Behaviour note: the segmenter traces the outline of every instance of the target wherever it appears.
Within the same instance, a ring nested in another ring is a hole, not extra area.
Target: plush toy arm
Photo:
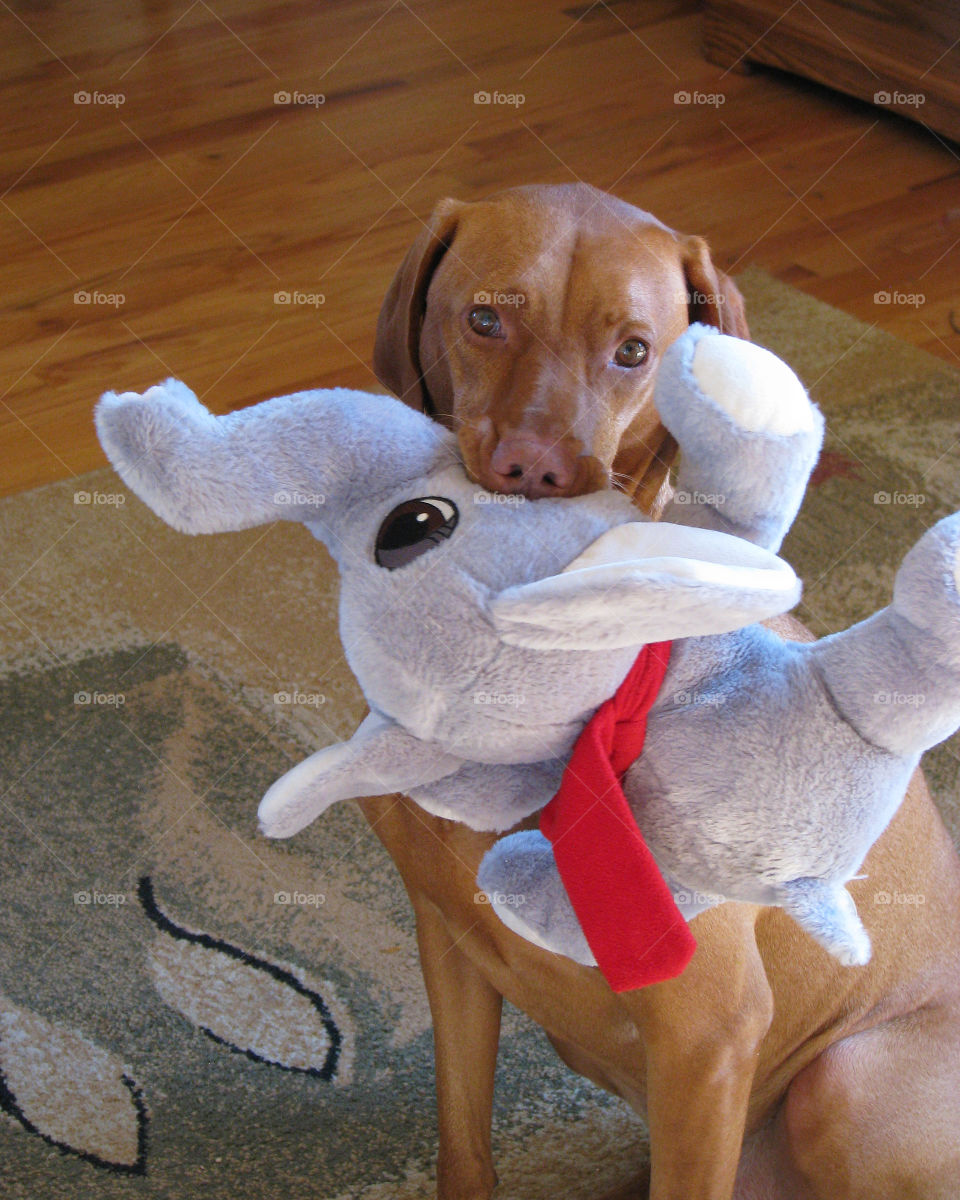
[[[345,498],[367,490],[370,479],[388,480],[401,463],[415,475],[417,465],[433,465],[450,435],[424,417],[389,397],[341,389],[304,392],[271,400],[218,417],[210,413],[184,383],[170,379],[144,393],[105,393],[96,408],[95,419],[100,442],[123,481],[161,517],[179,531],[196,534],[242,529],[283,518],[310,521],[328,510],[335,513]],[[391,439],[383,436],[384,427],[392,429]]]
[[[906,556],[895,578],[893,603],[856,626],[821,640],[809,649],[810,656],[838,712],[868,741],[900,756],[917,756],[953,733],[960,725],[960,513],[944,518],[926,532]]]
[[[320,750],[289,771],[270,787],[261,802],[258,813],[261,829],[268,837],[287,838],[302,830],[334,803],[340,800],[410,789],[416,785],[433,782],[457,770],[464,761],[416,738],[380,713],[370,712],[351,739]]]
[[[823,436],[824,420],[791,369],[769,351],[743,340],[720,334],[713,328],[694,325],[668,350],[658,374],[655,402],[661,418],[680,446],[681,457],[674,497],[663,513],[663,520],[736,534],[774,551],[778,549],[801,504],[809,475],[817,460]]]

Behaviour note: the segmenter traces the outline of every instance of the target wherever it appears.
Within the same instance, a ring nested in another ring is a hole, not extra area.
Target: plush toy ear
[[[491,604],[492,619],[504,642],[536,649],[600,650],[644,644],[655,641],[727,632],[787,611],[799,600],[800,584],[788,563],[755,545],[723,533],[657,522],[618,525],[601,536],[556,576],[504,590]]]
[[[100,442],[123,481],[164,520],[182,532],[198,534],[239,530],[282,518],[310,522],[333,520],[345,501],[367,494],[372,480],[387,486],[457,461],[453,435],[389,397],[342,389],[318,390],[277,398],[221,416],[211,414],[187,386],[172,378],[144,393],[104,394],[94,414]]]

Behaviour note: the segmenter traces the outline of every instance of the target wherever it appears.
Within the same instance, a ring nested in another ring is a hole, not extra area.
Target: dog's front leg
[[[758,1049],[772,1021],[773,1001],[755,940],[753,927],[758,910],[748,905],[724,904],[699,916],[692,925],[699,948],[682,976],[637,993],[647,1058],[647,1111],[651,1142],[651,1200],[732,1200]]]
[[[491,1129],[494,1080],[500,1026],[502,997],[455,942],[438,909],[425,897],[411,893],[417,920],[419,953],[433,1020],[439,1139],[437,1166],[437,1200],[490,1200],[497,1181],[491,1154]]]

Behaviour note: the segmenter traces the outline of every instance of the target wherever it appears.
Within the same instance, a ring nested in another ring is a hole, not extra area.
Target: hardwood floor
[[[0,162],[0,291],[6,311],[0,358],[0,492],[9,493],[104,464],[90,421],[93,402],[107,388],[139,390],[170,373],[182,377],[218,412],[306,385],[376,386],[368,365],[379,302],[406,247],[439,196],[468,198],[520,182],[584,179],[649,209],[678,229],[707,236],[727,270],[759,264],[789,283],[960,365],[960,150],[917,125],[782,74],[729,74],[701,59],[696,3],[467,3],[457,0],[286,0],[97,1],[55,4],[0,3],[0,87],[5,127]],[[514,101],[477,103],[475,94],[496,92]]]

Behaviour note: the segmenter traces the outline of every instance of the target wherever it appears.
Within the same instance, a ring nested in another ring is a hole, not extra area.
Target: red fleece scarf
[[[541,812],[540,830],[552,845],[558,870],[587,941],[607,982],[616,993],[674,978],[685,969],[697,945],[640,832],[623,793],[621,778],[643,749],[648,715],[667,672],[671,642],[646,645],[615,695],[599,708],[576,742],[558,792]]]

